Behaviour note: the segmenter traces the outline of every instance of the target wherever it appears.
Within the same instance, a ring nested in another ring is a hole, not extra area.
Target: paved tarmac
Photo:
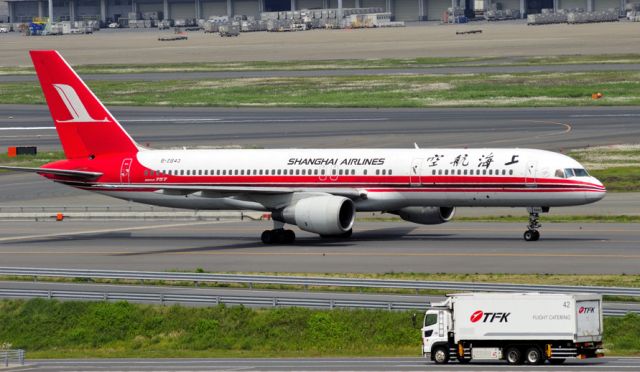
[[[239,146],[273,148],[330,148],[351,147],[412,148],[415,141],[420,147],[528,147],[559,150],[598,145],[640,142],[640,107],[589,107],[498,109],[300,109],[275,108],[271,109],[220,108],[110,107],[115,116],[121,120],[124,127],[139,143],[159,147],[204,146]],[[0,148],[13,145],[37,145],[43,150],[61,148],[46,105],[0,105]]]
[[[578,371],[593,370],[606,372],[613,371],[629,371],[640,370],[640,358],[620,358],[612,357],[599,359],[579,360],[568,360],[565,364],[557,366],[546,365],[534,366],[525,365],[521,366],[511,366],[501,362],[488,363],[473,362],[463,367],[456,363],[445,365],[436,365],[428,362],[423,358],[393,358],[301,358],[229,359],[225,358],[215,359],[102,359],[84,360],[28,360],[33,370],[44,371],[196,371],[223,370],[276,371],[422,371],[427,370],[432,372],[469,370],[470,371],[537,371],[541,370],[552,371]],[[416,351],[419,353],[419,344]]]
[[[552,72],[582,72],[615,71],[640,71],[640,64],[634,63],[608,63],[603,64],[582,64],[511,66],[463,66],[395,69],[338,69],[316,70],[274,70],[252,71],[186,72],[138,73],[96,74],[80,74],[84,81],[134,81],[138,80],[149,81],[201,80],[206,79],[255,78],[280,77],[312,77],[335,76],[392,75],[405,75],[409,74],[428,75],[455,74],[478,74],[482,73],[501,74],[539,72],[547,73]],[[0,75],[0,83],[17,82],[36,82],[38,78],[34,75]]]
[[[272,226],[270,222],[225,222],[207,221],[193,222],[157,221],[75,221],[53,222],[5,221],[0,226],[0,260],[4,266],[137,270],[155,271],[175,269],[192,270],[199,268],[215,272],[416,272],[495,273],[640,274],[640,230],[637,224],[595,224],[543,223],[541,241],[527,243],[521,238],[525,228],[524,223],[451,223],[435,226],[423,226],[402,222],[357,222],[351,240],[321,240],[315,235],[295,230],[298,236],[296,244],[264,246],[259,240],[259,233]]]
[[[358,58],[358,59],[436,57],[481,57],[492,56],[509,57],[536,56],[630,54],[638,52],[636,46],[640,43],[637,22],[617,22],[575,25],[561,24],[528,27],[523,20],[511,22],[471,22],[467,24],[441,25],[436,22],[426,22],[424,27],[404,27],[351,30],[316,30],[305,32],[262,32],[242,33],[238,38],[222,38],[217,35],[198,32],[188,32],[188,40],[173,42],[159,42],[158,37],[172,34],[173,30],[159,31],[155,29],[104,30],[88,35],[64,35],[53,38],[27,38],[17,33],[1,34],[2,56],[0,63],[4,66],[31,66],[27,51],[37,49],[55,49],[61,51],[71,64],[152,64],[157,62],[186,64],[192,62],[322,60]],[[460,35],[455,32],[482,29],[482,34]]]

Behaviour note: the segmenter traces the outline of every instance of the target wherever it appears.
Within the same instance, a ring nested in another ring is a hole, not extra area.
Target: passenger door
[[[527,167],[525,171],[525,183],[526,187],[537,187],[536,178],[537,162],[533,161],[529,161],[531,162],[527,162]]]
[[[132,163],[132,159],[131,158],[127,158],[125,159],[124,159],[121,166],[120,177],[120,182],[123,183],[130,183],[130,176]]]
[[[415,187],[417,187],[421,185],[421,166],[423,162],[423,159],[417,158],[412,159],[409,181],[410,182],[410,186]]]

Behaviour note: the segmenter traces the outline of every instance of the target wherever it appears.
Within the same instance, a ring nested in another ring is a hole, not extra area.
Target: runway
[[[640,142],[640,107],[583,107],[561,108],[493,109],[290,109],[282,108],[264,109],[136,107],[109,107],[128,132],[141,144],[157,147],[235,146],[261,148],[333,148],[350,147],[411,148],[415,142],[422,147],[531,147],[558,151],[589,146]],[[0,105],[0,146],[35,145],[42,150],[61,149],[46,106],[14,105]]]
[[[579,360],[570,360],[559,366],[544,365],[536,366],[511,366],[504,363],[484,363],[476,362],[465,365],[463,369],[458,363],[451,363],[447,365],[436,365],[428,362],[423,358],[386,358],[300,358],[230,359],[226,358],[214,359],[102,359],[90,360],[28,360],[34,370],[43,371],[177,371],[241,370],[258,371],[421,371],[428,370],[432,372],[469,370],[474,371],[536,371],[540,370],[553,371],[578,371],[593,370],[606,372],[611,371],[631,371],[640,369],[640,358],[620,358],[612,357],[599,359]]]
[[[32,222],[3,222],[0,228],[0,260],[4,266],[136,270],[156,271],[177,269],[192,270],[199,268],[215,272],[259,272],[362,273],[409,272],[495,273],[640,274],[640,230],[636,224],[592,224],[544,223],[540,242],[525,242],[522,238],[524,223],[452,223],[435,226],[424,226],[398,222],[357,222],[351,240],[321,240],[316,236],[295,229],[299,239],[294,245],[266,246],[259,242],[259,233],[272,226],[270,222],[252,222],[98,221]]]

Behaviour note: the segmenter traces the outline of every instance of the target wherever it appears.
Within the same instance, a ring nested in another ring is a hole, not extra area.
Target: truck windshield
[[[437,323],[437,314],[427,314],[425,317],[424,325],[425,327],[433,325]]]

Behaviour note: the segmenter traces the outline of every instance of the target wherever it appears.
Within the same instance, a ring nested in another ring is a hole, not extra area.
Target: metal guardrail
[[[21,349],[15,350],[0,350],[0,362],[2,366],[7,367],[11,364],[17,364],[24,365],[25,355],[25,351]]]
[[[0,289],[0,298],[37,298],[71,300],[100,301],[127,301],[136,302],[166,304],[174,303],[208,305],[217,305],[221,304],[266,307],[296,307],[333,309],[338,308],[357,308],[395,310],[424,310],[429,306],[429,302],[390,301],[374,300],[301,298],[263,296],[191,295],[124,292],[90,291],[62,290]],[[610,309],[604,308],[602,313],[606,316],[623,316],[630,312],[640,313],[640,310]]]
[[[148,293],[93,291],[58,290],[4,289],[0,289],[0,297],[9,298],[37,298],[73,300],[126,301],[164,304],[171,303],[214,305],[223,304],[267,307],[290,306],[313,308],[361,308],[395,310],[424,309],[428,306],[428,302],[407,302],[372,300],[329,299],[277,297],[269,296],[240,296],[210,295],[191,295]]]
[[[59,269],[51,268],[32,268],[0,267],[0,275],[12,276],[45,277],[83,278],[92,279],[109,279],[167,281],[210,282],[227,283],[240,283],[249,285],[258,284],[269,284],[303,286],[307,287],[314,286],[381,288],[423,290],[480,291],[509,292],[586,293],[593,293],[605,295],[640,297],[640,288],[620,287],[544,285],[531,285],[500,283],[456,282],[394,280],[341,278],[252,275],[218,274],[166,272],[96,270]]]

